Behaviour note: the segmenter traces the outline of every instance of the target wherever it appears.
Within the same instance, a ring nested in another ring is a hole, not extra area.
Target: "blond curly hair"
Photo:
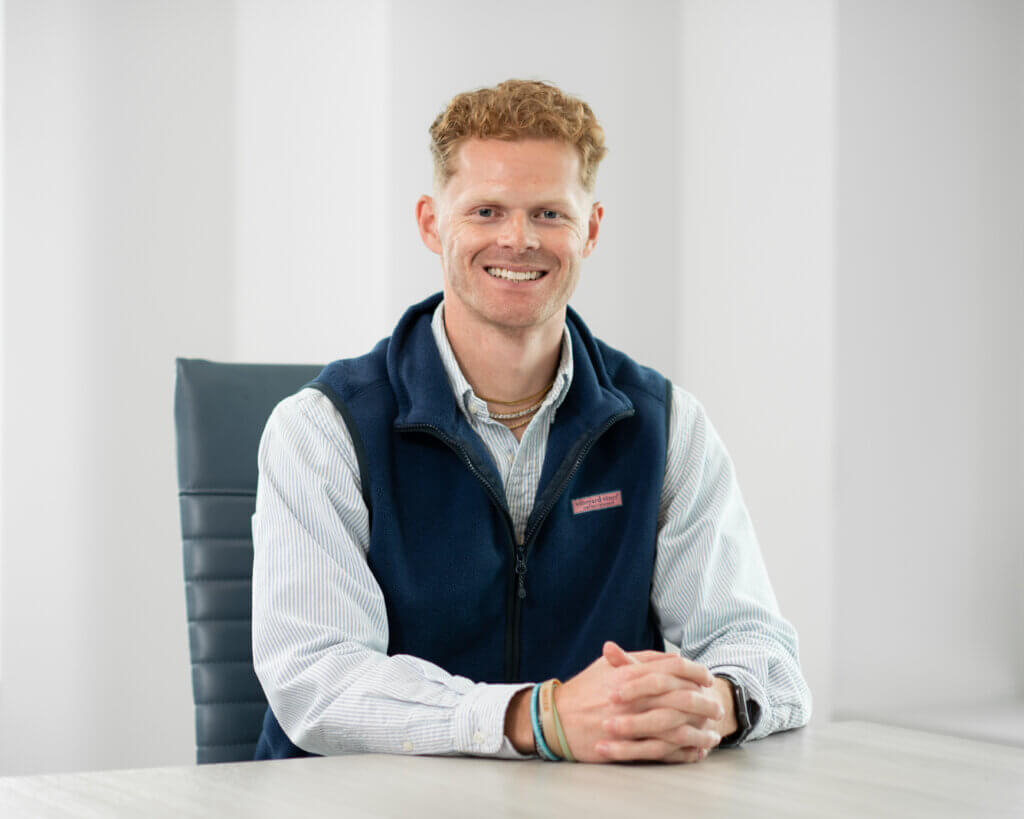
[[[435,183],[442,189],[453,175],[452,159],[462,141],[470,138],[516,140],[527,138],[559,139],[575,147],[580,157],[580,178],[583,188],[589,193],[593,192],[598,164],[607,152],[604,142],[604,133],[589,105],[581,100],[566,94],[555,86],[544,82],[509,79],[492,88],[484,88],[456,95],[434,121],[430,128]]]

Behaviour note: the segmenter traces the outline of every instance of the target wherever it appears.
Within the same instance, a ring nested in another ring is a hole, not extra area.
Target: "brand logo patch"
[[[588,512],[604,509],[622,506],[622,497],[620,489],[615,491],[609,492],[578,498],[571,501],[574,515],[582,514]]]

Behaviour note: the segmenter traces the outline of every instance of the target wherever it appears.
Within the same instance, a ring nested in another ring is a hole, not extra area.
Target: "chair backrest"
[[[317,376],[322,367],[311,365],[234,364],[178,358],[175,403],[179,495],[198,763],[252,760],[267,704],[251,662],[251,578],[253,557],[251,523],[255,502],[258,444],[267,419],[277,402]]]

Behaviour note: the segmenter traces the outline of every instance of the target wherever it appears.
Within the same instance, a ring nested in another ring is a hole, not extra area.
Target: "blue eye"
[[[556,211],[552,210],[544,210],[542,212],[544,219],[554,219],[558,218],[560,214]]]
[[[493,208],[486,207],[484,208],[478,208],[476,212],[479,217],[487,218],[493,215]]]

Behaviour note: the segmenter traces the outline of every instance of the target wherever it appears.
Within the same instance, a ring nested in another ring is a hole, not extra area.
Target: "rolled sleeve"
[[[714,673],[729,674],[741,682],[761,712],[749,738],[753,739],[806,724],[811,715],[811,694],[800,669],[797,633],[791,624],[781,615],[748,512],[743,501],[731,459],[700,403],[677,386],[673,391],[670,439],[660,517],[652,600],[666,640],[678,646],[684,655],[704,664]]]

